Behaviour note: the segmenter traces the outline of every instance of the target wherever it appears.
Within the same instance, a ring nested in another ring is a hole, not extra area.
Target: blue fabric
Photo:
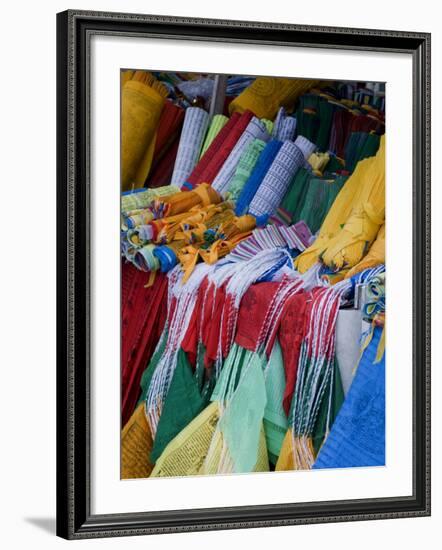
[[[237,200],[235,211],[237,217],[247,213],[250,204],[272,163],[283,144],[282,141],[274,140],[269,141],[261,153],[255,166],[249,178],[245,184]]]
[[[379,466],[385,465],[385,353],[380,363],[374,363],[382,331],[382,327],[375,327],[371,342],[365,350],[358,367],[355,377],[345,400],[313,467],[314,469],[327,468],[337,468]]]
[[[157,246],[153,252],[154,256],[159,260],[160,264],[160,270],[164,273],[170,271],[178,262],[175,252],[172,249],[165,245]]]

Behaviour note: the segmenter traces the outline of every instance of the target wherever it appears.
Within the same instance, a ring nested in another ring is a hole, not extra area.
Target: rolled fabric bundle
[[[239,196],[244,186],[251,174],[257,162],[259,157],[265,146],[265,141],[258,139],[254,139],[247,147],[242,154],[238,163],[234,176],[229,185],[227,195],[229,199],[235,201]]]
[[[269,216],[275,212],[285,194],[290,183],[295,174],[304,164],[304,156],[302,151],[291,141],[284,142],[257,191],[250,205],[249,212],[256,217]]]
[[[295,175],[291,182],[285,195],[277,210],[276,218],[285,225],[288,225],[298,218],[297,213],[302,207],[311,177],[311,172],[304,167],[302,167]]]
[[[295,135],[297,123],[296,118],[287,115],[285,108],[281,107],[278,111],[274,124],[272,133],[272,137],[280,141],[293,140]]]
[[[169,197],[159,198],[153,202],[152,209],[156,218],[161,218],[187,212],[192,208],[196,206],[207,206],[210,204],[217,204],[223,201],[221,197],[209,184],[201,184],[193,190],[189,192],[183,192],[181,191]]]
[[[349,278],[363,271],[368,268],[374,267],[381,264],[385,264],[385,223],[380,228],[376,237],[376,239],[371,246],[369,251],[367,255],[358,263],[346,274],[346,278]]]
[[[151,75],[142,71],[136,71],[132,79],[127,81],[122,88],[121,145],[121,185],[123,190],[140,187],[144,184],[144,180],[136,180],[137,172],[140,166],[149,150],[156,131],[167,92],[167,88],[160,83]]]
[[[267,77],[257,77],[255,81],[230,103],[229,108],[230,113],[239,112],[241,113],[247,110],[252,111],[257,117],[261,118],[274,119],[280,106],[289,106],[293,104],[299,96],[320,82],[317,80],[298,79]]]
[[[260,155],[256,164],[249,178],[245,184],[237,200],[236,205],[235,212],[237,216],[241,216],[247,212],[251,203],[267,172],[283,144],[277,140],[272,140],[267,143]]]
[[[239,113],[234,113],[230,118],[224,127],[220,131],[210,145],[192,172],[187,179],[186,187],[191,188],[205,180],[200,178],[213,158],[232,131],[236,126],[241,116]]]
[[[213,116],[202,147],[199,159],[201,159],[209,147],[222,129],[228,122],[229,118],[221,114],[217,114]]]
[[[181,190],[176,186],[169,185],[160,187],[152,189],[140,189],[123,193],[121,197],[121,212],[125,216],[128,212],[139,209],[144,209],[150,205],[155,198],[164,197],[175,194]]]
[[[138,249],[134,255],[132,262],[139,270],[148,272],[157,271],[160,269],[160,264],[158,258],[154,254],[155,248],[156,250],[156,245],[152,244],[148,244]]]
[[[175,163],[171,183],[180,186],[184,183],[189,175],[190,175],[198,160],[202,144],[206,133],[209,117],[208,113],[204,110],[198,107],[188,107],[186,111],[178,149],[177,157]]]
[[[296,132],[297,122],[296,118],[292,117],[286,117],[282,123],[282,126],[277,138],[282,141],[290,140],[294,140],[295,132]]]
[[[146,186],[149,188],[155,188],[169,185],[172,177],[174,165],[175,163],[179,145],[179,137],[176,137],[171,145],[151,170],[146,182]]]
[[[133,211],[129,213],[129,215],[124,217],[124,227],[128,229],[132,229],[137,226],[144,225],[148,223],[153,220],[153,213],[148,209],[140,209],[142,210]]]
[[[233,177],[240,158],[242,154],[249,144],[255,139],[260,139],[266,143],[270,138],[269,134],[265,126],[260,120],[253,116],[247,127],[234,147],[215,178],[212,183],[212,187],[220,193],[223,194],[227,189],[230,182]]]
[[[313,177],[310,180],[303,201],[302,207],[297,213],[295,221],[305,221],[312,233],[316,233],[320,228],[336,197],[344,185],[346,178],[339,175],[336,179],[325,179]]]
[[[185,115],[185,110],[166,99],[161,114],[155,139],[155,145],[153,153],[152,166],[152,171],[167,151],[172,145],[176,138],[178,138],[182,127]]]
[[[240,117],[232,128],[227,136],[215,152],[199,175],[195,183],[198,184],[205,182],[211,184],[217,176],[222,167],[252,119],[254,115],[249,111],[245,111]],[[206,155],[211,153],[212,147],[210,147],[204,156],[201,162],[205,163]],[[193,184],[193,179],[191,180],[187,179]],[[215,143],[216,139],[212,142]]]
[[[299,135],[296,139],[294,143],[302,152],[304,156],[305,160],[307,160],[317,149],[316,145],[303,136]]]

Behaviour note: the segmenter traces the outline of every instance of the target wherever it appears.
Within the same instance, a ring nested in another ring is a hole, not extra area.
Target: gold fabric
[[[379,149],[376,156],[365,159],[358,163],[352,176],[348,179],[336,198],[320,229],[319,236],[312,245],[296,258],[295,267],[299,272],[304,273],[315,263],[320,260],[326,265],[337,271],[355,266],[367,252],[385,218],[385,136],[382,136]]]
[[[149,461],[149,457],[153,443],[151,432],[148,420],[145,413],[144,403],[142,403],[136,409],[122,431],[121,442],[121,450],[122,454],[121,461],[121,479],[145,478],[150,476],[153,466]]]
[[[121,174],[122,191],[142,187],[149,171],[153,152],[155,134],[167,93],[167,89],[151,75],[143,71],[136,71],[130,80],[126,81],[122,87],[121,144],[121,161],[122,165]]]
[[[380,228],[377,235],[376,239],[373,243],[367,255],[358,263],[346,274],[346,278],[352,277],[354,275],[361,272],[366,269],[374,267],[381,264],[385,264],[385,223]]]
[[[201,470],[208,451],[219,417],[219,405],[215,400],[207,407],[178,434],[166,447],[158,460],[151,474],[151,477],[166,477],[179,476],[198,475]]]
[[[292,106],[299,96],[306,92],[319,83],[319,80],[297,79],[270,77],[258,77],[255,81],[230,103],[229,108],[230,113],[237,112],[242,113],[247,110],[252,111],[258,118],[273,119],[276,115],[278,110],[281,106],[288,107]]]

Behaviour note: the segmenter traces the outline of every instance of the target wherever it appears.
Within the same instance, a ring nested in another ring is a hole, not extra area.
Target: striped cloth
[[[251,142],[255,139],[260,139],[266,142],[270,139],[266,126],[258,118],[253,117],[236,144],[225,161],[221,169],[215,178],[212,183],[212,187],[221,194],[226,192],[229,184],[235,173],[236,168],[242,154]]]
[[[260,156],[248,180],[244,186],[237,201],[235,211],[236,215],[242,215],[247,213],[249,206],[275,158],[278,152],[282,146],[282,142],[275,140],[271,140],[265,147]]]
[[[201,148],[207,128],[209,116],[207,112],[198,107],[189,107],[186,111],[184,122],[181,135],[171,183],[180,186],[184,183],[192,171],[198,161]]]
[[[265,146],[265,141],[258,139],[251,141],[242,154],[238,163],[234,176],[229,184],[228,193],[228,199],[235,201],[239,196],[245,184],[249,178],[257,162],[259,157]]]
[[[304,164],[305,159],[302,151],[291,141],[285,141],[279,151],[257,191],[250,205],[249,212],[256,217],[267,216],[271,216],[276,210],[285,194],[290,183],[295,174]]]
[[[231,261],[243,261],[248,260],[254,257],[263,250],[283,247],[303,251],[309,246],[309,241],[312,236],[307,226],[302,222],[288,227],[282,226],[268,225],[263,228],[257,228],[253,231],[252,235],[238,244],[232,251],[227,258]]]

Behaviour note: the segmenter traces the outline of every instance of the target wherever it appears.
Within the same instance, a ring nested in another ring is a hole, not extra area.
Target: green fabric
[[[313,435],[313,444],[316,454],[317,454],[326,436],[330,430],[345,399],[340,372],[337,360],[335,358],[333,374],[333,386],[327,385],[327,389],[324,395],[318,414],[314,428]],[[330,399],[331,398],[330,416],[329,420],[330,424],[327,430],[327,421]],[[333,394],[330,396],[330,392]]]
[[[199,158],[201,158],[213,141],[217,135],[227,122],[228,122],[229,118],[221,114],[216,114],[212,119],[204,141]]]
[[[333,116],[336,106],[335,104],[329,102],[327,99],[315,94],[304,94],[299,100],[296,116],[297,120],[297,134],[305,137],[315,144],[321,152],[328,149]]]
[[[254,353],[247,365],[243,365],[243,372],[238,385],[224,412],[219,421],[219,428],[227,445],[229,453],[233,463],[233,472],[242,473],[253,471],[258,458],[259,440],[266,402],[266,390],[263,369],[263,363],[266,359]]]
[[[336,179],[332,180],[321,178],[312,177],[309,181],[303,201],[302,208],[296,212],[293,221],[296,222],[301,220],[305,221],[313,234],[319,230],[337,195],[345,183],[346,178],[339,175]]]
[[[165,328],[161,339],[158,346],[151,359],[148,366],[144,371],[142,375],[140,383],[141,389],[141,394],[138,402],[137,407],[146,400],[149,387],[153,374],[158,363],[165,349],[167,340],[167,329]]]
[[[273,134],[272,133],[274,124],[273,121],[264,118],[260,119],[260,120],[265,126],[269,135]]]
[[[190,364],[184,351],[180,349],[177,356],[177,363],[165,401],[158,425],[150,457],[152,463],[156,462],[159,457],[168,443],[198,415],[203,409],[207,405],[207,401],[201,395],[198,386],[198,382],[192,371]]]
[[[245,184],[249,178],[256,164],[261,153],[265,146],[265,142],[259,139],[254,139],[245,149],[240,158],[234,175],[228,189],[227,196],[229,200],[237,200]]]
[[[293,178],[285,195],[278,210],[278,215],[284,217],[284,221],[288,223],[292,222],[296,213],[303,201],[303,197],[305,196],[311,176],[311,172],[305,168],[301,168]]]
[[[265,371],[265,384],[267,397],[267,401],[264,413],[264,428],[269,458],[272,463],[276,464],[288,426],[288,420],[282,404],[286,381],[283,360],[282,352],[278,341],[276,341],[273,348],[268,364]]]
[[[345,169],[351,172],[353,172],[356,166],[359,161],[369,157],[375,156],[378,150],[380,143],[380,136],[376,134],[372,134],[365,132],[352,132],[349,137],[345,149]]]

